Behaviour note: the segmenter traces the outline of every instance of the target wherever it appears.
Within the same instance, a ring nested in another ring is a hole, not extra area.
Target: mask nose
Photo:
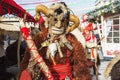
[[[59,21],[54,25],[58,28],[61,28],[61,21]]]

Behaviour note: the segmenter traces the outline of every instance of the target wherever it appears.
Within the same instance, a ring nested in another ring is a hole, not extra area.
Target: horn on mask
[[[41,11],[44,15],[45,13],[45,16],[48,16],[49,15],[48,8],[46,6],[42,5],[38,5],[35,10],[36,12],[35,18],[38,22],[40,19],[41,13],[40,15]]]
[[[73,24],[67,28],[66,32],[68,33],[72,31],[79,26],[80,22],[79,18],[77,16],[70,14],[70,16],[69,21],[72,22],[73,22]]]

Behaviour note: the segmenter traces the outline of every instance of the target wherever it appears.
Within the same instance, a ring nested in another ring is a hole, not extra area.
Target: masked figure
[[[42,5],[38,5],[36,8],[36,20],[40,20],[41,16],[42,17],[40,13],[42,13],[46,16],[45,25],[46,23],[48,27],[46,28],[43,26],[41,26],[41,32],[36,35],[34,39],[35,46],[36,46],[40,56],[44,59],[43,60],[48,67],[53,78],[54,79],[49,79],[44,75],[48,73],[45,73],[43,69],[42,69],[37,65],[41,62],[39,60],[39,63],[33,60],[37,59],[32,57],[35,55],[31,55],[31,54],[29,51],[31,50],[27,49],[23,60],[21,64],[20,78],[24,76],[21,80],[25,80],[25,77],[30,76],[28,80],[74,80],[72,79],[81,80],[91,80],[91,77],[89,68],[87,64],[88,63],[86,58],[85,51],[82,45],[73,34],[69,33],[73,30],[79,25],[79,18],[78,18],[74,15],[70,14],[70,10],[65,3],[61,2],[60,2],[52,4],[48,9],[46,6]],[[22,74],[23,72],[27,74]],[[70,23],[71,21],[71,25]]]

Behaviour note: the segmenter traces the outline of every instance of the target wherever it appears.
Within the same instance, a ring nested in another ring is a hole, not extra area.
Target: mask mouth
[[[52,31],[53,34],[62,34],[64,32],[64,28],[58,28],[52,27],[51,31]]]

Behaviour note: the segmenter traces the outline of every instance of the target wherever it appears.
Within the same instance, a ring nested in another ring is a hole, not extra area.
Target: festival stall
[[[27,22],[35,22],[35,21],[34,17],[30,15],[30,14],[25,11],[27,10],[24,9],[14,1],[12,0],[1,0],[0,3],[0,16],[4,15],[8,13],[8,14],[12,14],[21,18],[23,18],[25,13],[26,15],[27,13],[26,19]]]
[[[100,38],[104,37],[104,38],[101,42],[102,52],[103,50],[103,56],[106,58],[110,58],[108,59],[115,57],[116,54],[120,53],[120,2],[119,0],[115,0],[117,1],[112,2],[107,5],[101,7],[95,10],[88,13],[91,17],[92,16],[97,23],[98,27],[98,31]]]
[[[116,54],[120,53],[120,14],[115,14],[117,15],[112,15],[105,18],[104,18],[103,22],[103,26],[104,26],[102,29],[102,35],[105,35],[105,38],[103,42],[102,40],[102,45],[105,58],[106,57],[115,57]]]

